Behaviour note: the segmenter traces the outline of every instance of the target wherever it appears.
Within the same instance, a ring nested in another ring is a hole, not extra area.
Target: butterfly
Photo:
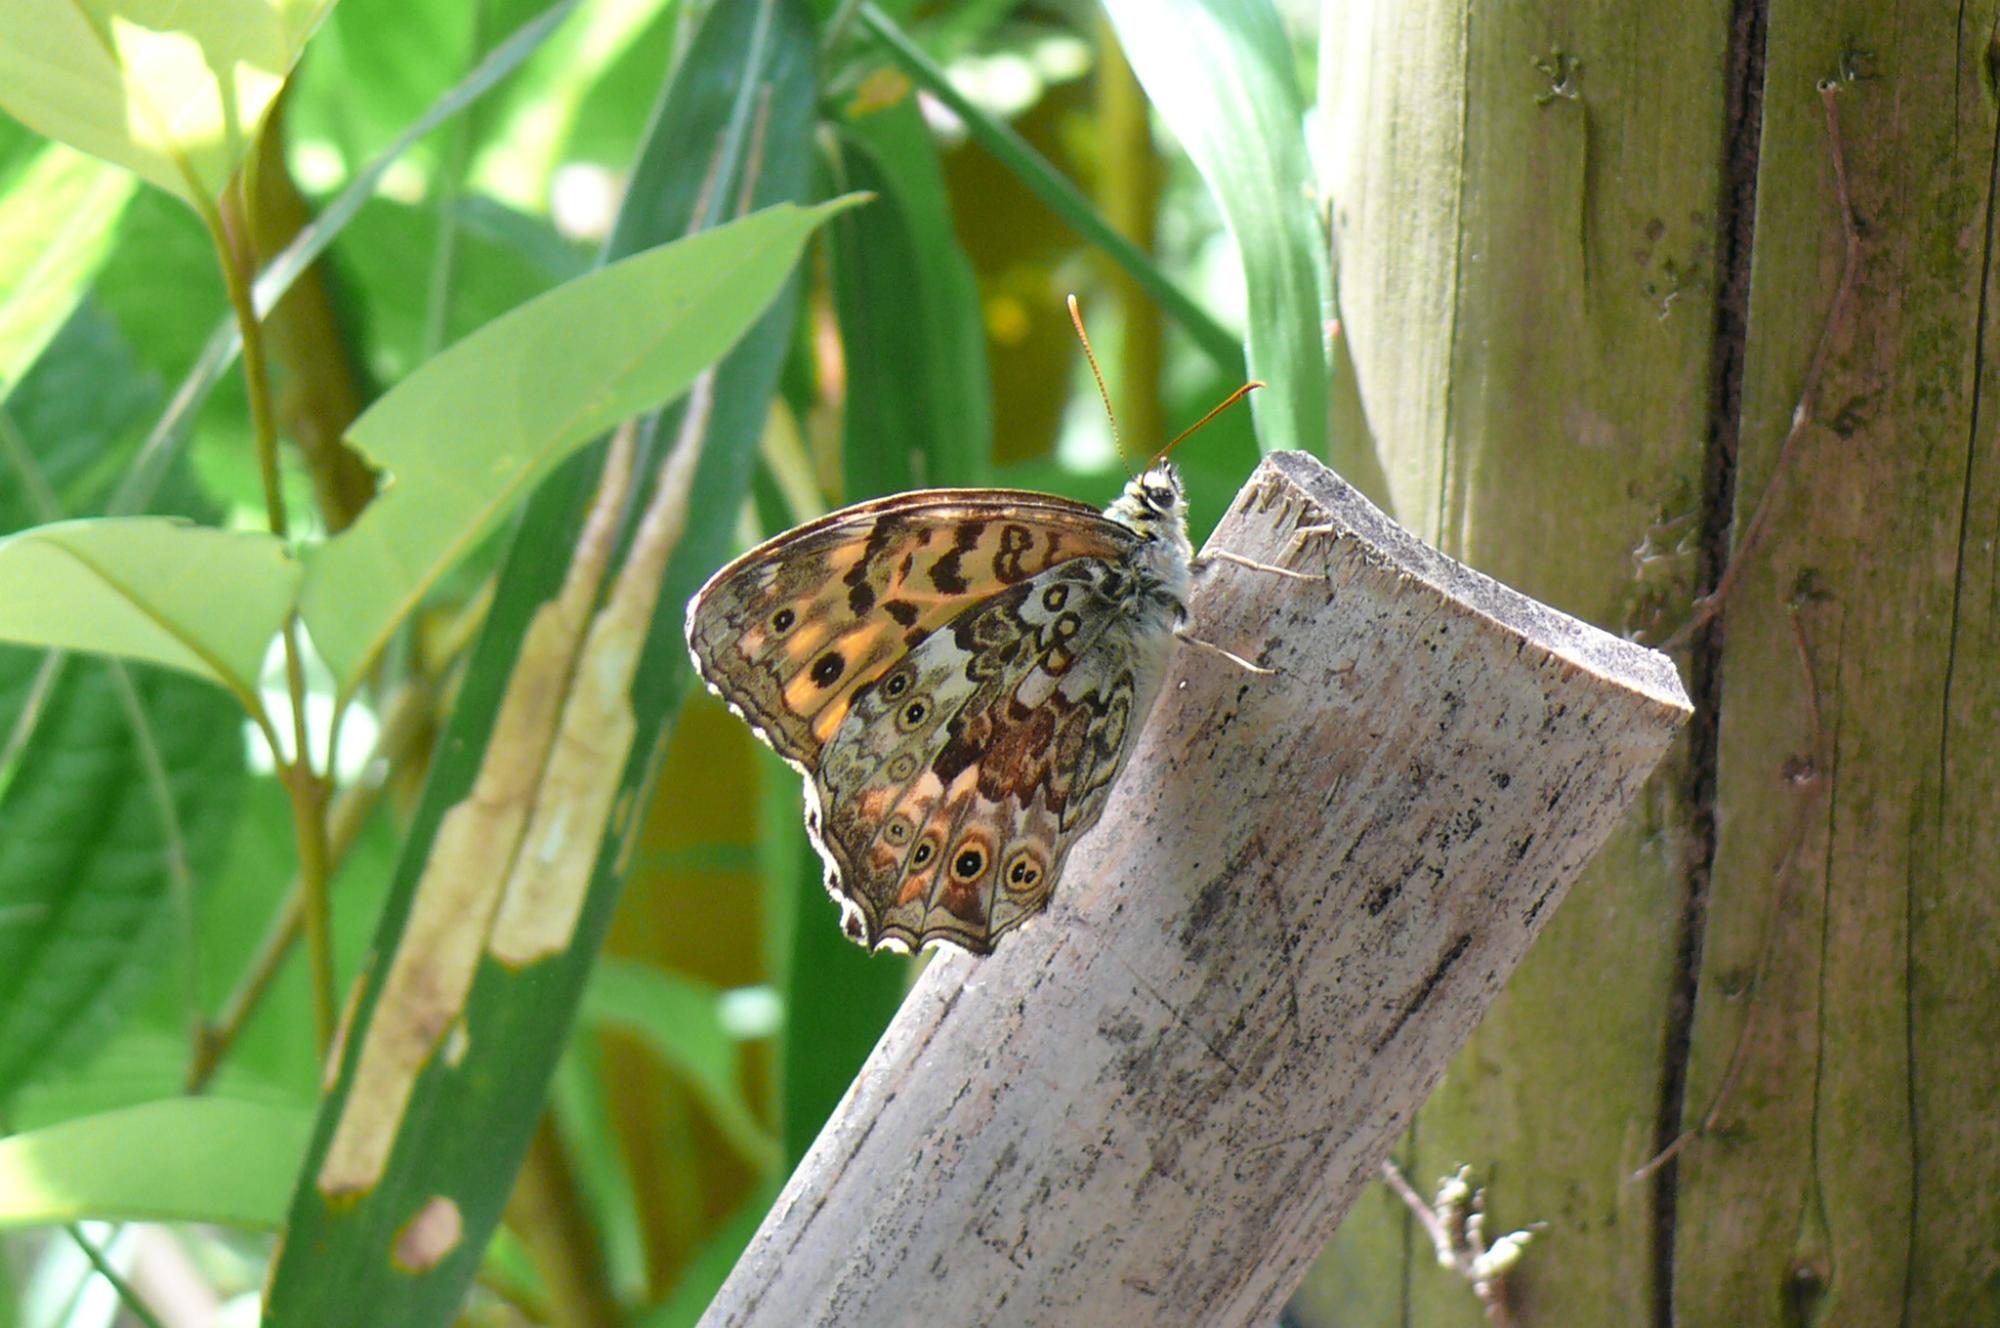
[[[848,507],[767,541],[716,572],[690,602],[685,633],[698,676],[805,778],[805,823],[849,936],[868,947],[911,951],[942,942],[984,956],[999,938],[1044,910],[1074,843],[1098,820],[1162,683],[1173,640],[1184,621],[1194,565],[1182,479],[1163,451],[1106,509],[1038,492],[975,488],[908,492]]]

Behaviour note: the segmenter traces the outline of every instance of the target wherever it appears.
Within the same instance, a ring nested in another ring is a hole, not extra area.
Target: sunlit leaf
[[[301,571],[278,540],[266,533],[218,531],[166,517],[69,521],[31,528],[0,541],[0,640],[98,653],[166,665],[218,681],[244,697],[253,693],[263,655],[292,604]]]
[[[132,176],[60,145],[46,145],[0,196],[0,396],[4,396],[37,358],[74,309],[107,250],[135,185]]]
[[[10,0],[0,6],[0,107],[41,133],[126,168],[163,189],[192,200],[213,200],[233,175],[309,36],[333,0],[206,0],[198,5],[169,0]]]

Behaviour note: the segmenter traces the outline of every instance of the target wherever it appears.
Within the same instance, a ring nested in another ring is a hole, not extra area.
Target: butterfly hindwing
[[[918,645],[860,697],[829,746],[815,788],[817,839],[829,863],[829,885],[851,902],[850,924],[863,942],[912,948],[941,940],[984,954],[997,937],[1042,909],[1070,846],[1097,818],[1132,738],[1132,716],[1156,686],[1165,652],[1132,639],[1137,624],[1121,603],[1131,588],[1110,563],[1088,558],[1070,561],[976,603]]]

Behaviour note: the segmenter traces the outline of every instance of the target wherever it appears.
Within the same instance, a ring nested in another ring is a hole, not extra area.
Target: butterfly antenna
[[[1254,390],[1266,387],[1265,383],[1259,380],[1253,380],[1242,385],[1193,424],[1186,428],[1155,455],[1148,464],[1149,470],[1165,459],[1169,453],[1184,440],[1202,428]]]
[[[1067,296],[1067,306],[1073,323],[1106,410],[1115,449],[1122,465],[1124,465],[1124,454],[1113,407],[1104,379],[1085,330],[1077,297],[1072,293]]]

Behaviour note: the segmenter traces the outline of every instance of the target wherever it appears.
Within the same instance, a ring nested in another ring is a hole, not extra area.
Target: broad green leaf
[[[4,461],[0,461],[0,536],[49,520],[102,507],[116,471],[161,405],[160,383],[138,361],[134,347],[94,293],[68,317],[25,375],[5,390],[4,411],[11,433],[4,441]]]
[[[407,377],[436,348],[425,343],[437,331],[452,342],[591,268],[589,252],[566,250],[552,231],[543,230],[543,244],[533,249],[525,233],[496,240],[491,214],[498,206],[480,208],[474,198],[463,199],[451,219],[458,227],[454,244],[451,298],[440,328],[430,328],[430,312],[421,301],[408,300],[407,293],[428,286],[440,219],[433,208],[409,206],[378,197],[360,208],[347,227],[338,250],[344,288],[373,311],[367,326],[366,356],[370,370],[387,382]],[[545,224],[528,217],[513,218],[520,233]],[[479,225],[469,224],[473,215],[482,213]]]
[[[0,399],[18,382],[75,308],[107,250],[135,185],[132,176],[56,143],[44,146],[0,196]]]
[[[306,41],[333,0],[206,0],[196,5],[170,0],[12,0],[0,6],[0,107],[45,135],[127,168],[166,191],[210,207],[239,165]]]
[[[253,696],[262,658],[293,603],[301,571],[277,539],[265,533],[220,531],[169,518],[137,517],[62,522],[27,529],[0,541],[0,641],[85,651],[162,664],[217,681],[244,699]]]
[[[192,331],[193,337],[182,342],[186,356],[164,372],[181,380],[169,409],[155,422],[142,454],[146,461],[125,473],[106,510],[117,515],[144,508],[210,395],[238,353],[237,328],[227,314],[203,337],[201,326],[187,322],[188,290],[202,285],[184,273],[158,274],[154,261],[158,251],[149,243],[140,243],[129,231],[121,237],[119,253],[132,252],[145,263],[144,278],[120,284],[107,277],[98,292],[117,307],[122,326],[145,346],[150,361],[153,344],[137,332],[144,309],[169,311],[174,334]],[[266,266],[253,285],[253,298],[260,315],[268,313],[339,234],[406,152],[440,124],[460,114],[488,92],[534,50],[577,0],[558,0],[546,12],[520,26],[459,82],[443,93],[376,158],[368,162]],[[212,253],[198,274],[216,289],[215,307],[223,305]],[[185,215],[200,248],[205,241],[197,218]],[[144,216],[147,202],[164,196],[148,193],[140,197],[133,211]],[[111,295],[115,285],[126,285],[130,303]],[[153,299],[144,298],[148,288],[163,291]],[[236,418],[247,422],[247,407],[235,412]],[[167,232],[168,239],[181,241],[181,232]]]
[[[343,691],[351,690],[394,630],[438,577],[562,460],[617,422],[674,398],[754,322],[788,277],[804,241],[824,218],[858,200],[848,199],[804,209],[787,203],[629,258],[566,284],[496,320],[433,359],[373,406],[350,430],[349,440],[392,475],[391,485],[349,530],[309,553],[301,611]]]
[[[97,1053],[118,1030],[148,976],[173,971],[188,957],[169,946],[178,872],[187,886],[205,882],[222,860],[243,784],[244,748],[240,713],[224,694],[184,676],[156,670],[125,670],[109,661],[71,658],[38,708],[33,736],[9,768],[0,807],[0,1017],[0,1103]],[[42,658],[25,650],[0,649],[0,726],[13,730]],[[185,1058],[185,983],[175,985],[178,1018],[173,1026]]]
[[[112,249],[91,291],[91,302],[112,318],[138,360],[166,383],[174,384],[193,368],[220,323],[234,325],[213,244],[196,215],[177,200],[153,190],[141,190],[127,205]]]
[[[1303,100],[1292,71],[1292,55],[1271,0],[1106,0],[1105,6],[1136,75],[1206,181],[1237,245],[1247,287],[1249,371],[1268,386],[1251,398],[1263,450],[1300,449],[1325,455],[1328,413],[1325,321],[1331,308],[1328,239],[1315,208],[1315,182],[1303,130]]]
[[[600,1023],[617,1025],[635,1034],[698,1095],[723,1134],[751,1164],[768,1171],[778,1163],[778,1146],[759,1123],[741,1088],[738,1045],[720,1022],[715,989],[695,980],[640,963],[608,957],[600,959],[585,991],[584,1016]]]
[[[276,1229],[282,1218],[312,1123],[308,1110],[212,1097],[170,1098],[0,1139],[0,1228],[73,1221],[85,1218],[204,1222],[255,1229]]]

